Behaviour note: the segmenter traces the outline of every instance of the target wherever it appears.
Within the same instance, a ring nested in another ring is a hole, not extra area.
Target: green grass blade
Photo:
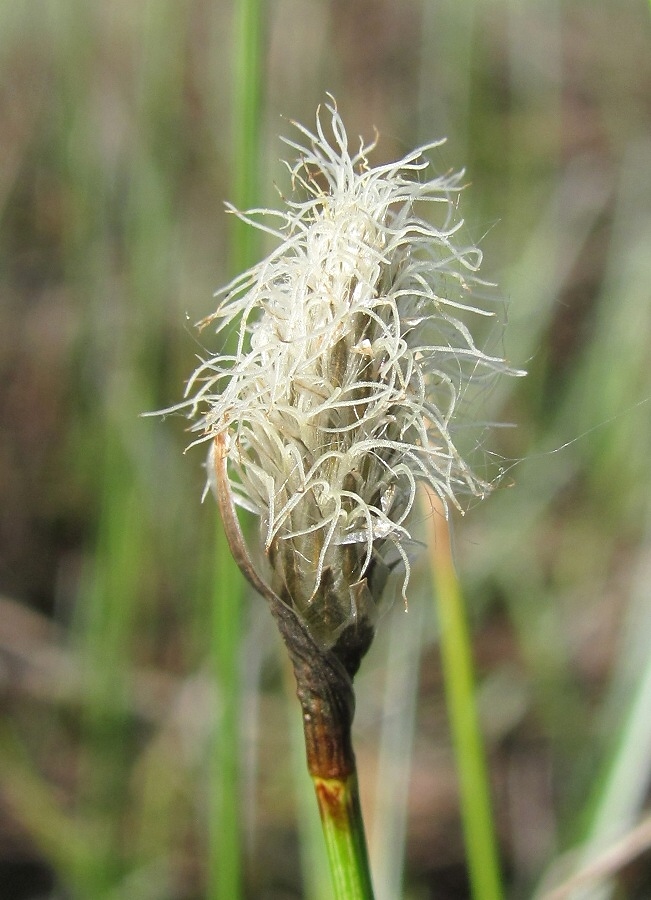
[[[436,591],[442,662],[449,715],[460,787],[462,816],[473,900],[499,900],[503,897],[497,845],[491,808],[488,775],[475,704],[475,688],[469,635],[461,592],[452,560],[447,522],[440,501],[429,492],[429,498],[434,511],[427,517],[431,532],[429,541],[432,572]]]
[[[238,705],[240,696],[239,649],[241,642],[241,608],[242,588],[241,577],[233,560],[221,526],[217,538],[214,625],[212,644],[214,668],[222,698],[221,714],[215,739],[212,780],[212,799],[209,830],[211,847],[208,896],[217,900],[235,900],[242,895],[239,759],[240,746]],[[239,0],[235,6],[233,52],[233,201],[238,208],[248,208],[255,200],[259,157],[261,18],[258,0]],[[257,237],[256,232],[236,218],[232,222],[230,256],[232,273],[239,272],[253,262]]]
[[[245,209],[255,204],[257,196],[261,107],[261,24],[262,14],[260,0],[238,0],[235,7],[233,73],[234,77],[233,114],[233,198],[236,208]],[[239,220],[233,220],[231,261],[233,272],[238,273],[252,264],[256,251],[258,232]]]
[[[217,543],[211,648],[212,652],[212,667],[218,687],[219,707],[212,758],[210,819],[209,826],[209,879],[208,896],[217,900],[241,897],[242,891],[239,768],[240,743],[239,712],[240,693],[239,651],[241,640],[241,616],[242,582],[220,525],[217,537]]]
[[[383,711],[375,792],[373,827],[370,839],[370,852],[378,900],[391,900],[402,895],[402,885],[406,843],[409,787],[413,741],[415,729],[424,617],[424,606],[419,599],[410,604],[408,615],[403,609],[393,611],[393,620],[389,626]]]

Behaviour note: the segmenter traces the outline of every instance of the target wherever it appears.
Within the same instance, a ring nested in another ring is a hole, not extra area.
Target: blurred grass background
[[[188,439],[183,418],[142,419],[140,413],[174,404],[201,348],[192,324],[212,309],[211,293],[229,278],[226,200],[233,199],[233,8],[228,2],[42,0],[0,6],[0,895],[8,900],[130,898],[194,900],[217,897],[209,871],[214,740],[225,699],[211,660],[215,509],[199,502],[203,487],[202,450],[182,456]],[[581,862],[640,820],[648,808],[651,767],[651,300],[651,15],[643,0],[456,1],[452,0],[277,0],[262,5],[262,119],[257,205],[276,205],[275,181],[286,192],[278,134],[290,134],[289,117],[310,125],[327,89],[335,95],[351,135],[381,133],[374,162],[397,157],[421,142],[448,135],[432,162],[440,169],[466,167],[470,187],[461,200],[469,234],[486,252],[485,276],[499,282],[506,312],[505,353],[529,378],[500,384],[477,407],[478,418],[516,423],[486,436],[488,476],[506,471],[498,492],[455,524],[455,552],[472,623],[500,843],[510,898],[530,897],[565,851],[581,844]],[[357,751],[378,899],[468,897],[454,772],[425,559],[417,561],[407,617],[398,603],[386,616],[358,679]],[[282,657],[263,602],[252,596],[242,609],[240,817],[244,896],[259,898],[326,897],[315,854],[320,845],[297,729],[298,708],[287,702]],[[599,896],[651,897],[651,858],[636,857]]]

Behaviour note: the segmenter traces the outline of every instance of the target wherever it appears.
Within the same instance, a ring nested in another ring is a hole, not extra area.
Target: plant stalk
[[[336,900],[372,900],[373,894],[363,821],[361,811],[356,772],[345,778],[327,779],[312,775],[318,803]]]
[[[446,696],[461,795],[461,810],[473,900],[502,900],[503,894],[497,844],[492,813],[487,769],[477,712],[471,646],[463,599],[452,558],[448,524],[441,501],[430,489],[426,488],[432,514],[428,515],[430,557],[437,598],[437,608],[440,627],[440,641]]]
[[[308,769],[313,781],[318,801],[336,900],[373,900],[373,895],[364,828],[359,799],[356,768],[351,732],[355,702],[352,681],[364,654],[370,645],[372,632],[361,634],[355,626],[343,632],[333,647],[328,650],[319,647],[291,606],[289,597],[279,596],[261,579],[251,561],[237,518],[226,470],[226,453],[223,437],[217,436],[214,447],[214,464],[219,506],[225,532],[233,558],[249,583],[266,599],[289,653],[296,680],[298,698],[301,705]]]
[[[237,900],[243,895],[243,885],[239,779],[239,713],[240,693],[239,650],[241,643],[241,616],[242,586],[223,531],[220,527],[217,533],[214,608],[214,637],[212,643],[214,671],[222,692],[223,706],[215,740],[212,779],[212,798],[210,824],[210,850],[207,889],[209,900]],[[262,18],[259,0],[236,0],[234,7],[232,45],[233,49],[232,166],[235,206],[245,209],[254,204],[257,190],[256,175],[258,168],[261,96]],[[231,223],[229,266],[232,274],[242,271],[254,262],[257,233],[234,217]]]

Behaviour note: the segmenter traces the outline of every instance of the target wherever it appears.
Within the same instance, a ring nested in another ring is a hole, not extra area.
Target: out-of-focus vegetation
[[[225,201],[233,198],[231,145],[232,9],[225,1],[6,2],[0,9],[0,490],[0,893],[9,900],[45,897],[186,899],[207,897],[213,741],[224,699],[210,667],[215,509],[199,503],[203,487],[202,450],[181,454],[188,441],[183,418],[141,419],[139,413],[175,403],[205,341],[190,325],[212,310],[211,293],[228,279]],[[505,353],[530,371],[527,379],[499,385],[475,407],[479,420],[511,421],[518,427],[485,432],[488,477],[505,472],[497,493],[455,525],[455,551],[472,621],[501,850],[511,898],[531,897],[544,873],[551,883],[626,832],[645,814],[651,770],[651,462],[651,16],[643,0],[458,3],[454,0],[277,0],[264,6],[263,109],[259,205],[275,205],[274,181],[286,192],[278,135],[292,128],[281,115],[310,124],[326,90],[334,93],[351,134],[381,132],[376,162],[445,134],[450,139],[432,160],[438,168],[466,166],[471,188],[461,197],[469,233],[486,251],[486,276],[500,282],[506,316]],[[443,703],[435,622],[428,607],[425,560],[416,563],[408,616],[392,608],[358,679],[358,757],[378,898],[463,898],[467,893],[455,776]],[[292,751],[293,706],[287,710],[279,645],[262,600],[251,597],[243,612],[241,740],[241,828],[247,896],[323,898],[309,843],[314,823],[300,746]],[[645,899],[651,892],[649,859],[640,854],[617,873],[618,896]],[[548,869],[571,846],[583,846],[577,858]]]

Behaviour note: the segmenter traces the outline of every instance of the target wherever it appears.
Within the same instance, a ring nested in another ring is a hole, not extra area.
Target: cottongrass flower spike
[[[202,361],[189,382],[186,396],[202,441],[212,441],[210,470],[222,456],[227,487],[236,503],[258,515],[272,591],[294,610],[320,646],[331,649],[351,627],[372,633],[378,604],[390,570],[402,562],[404,593],[409,576],[409,518],[419,481],[428,483],[446,507],[461,508],[463,495],[484,496],[490,486],[475,474],[454,446],[453,427],[459,403],[474,380],[509,369],[503,359],[486,354],[476,344],[471,332],[473,318],[492,314],[471,305],[471,288],[479,283],[480,250],[454,245],[462,223],[456,211],[463,172],[425,179],[426,153],[441,142],[425,145],[396,162],[372,168],[366,158],[374,143],[352,151],[333,98],[317,115],[315,134],[294,122],[301,139],[285,141],[299,156],[289,168],[294,192],[282,211],[253,210],[238,216],[278,238],[278,248],[219,292],[219,308],[201,324],[216,323],[218,333],[238,327],[237,347],[233,355],[217,355]],[[441,224],[435,225],[416,214],[423,201],[439,205]]]

